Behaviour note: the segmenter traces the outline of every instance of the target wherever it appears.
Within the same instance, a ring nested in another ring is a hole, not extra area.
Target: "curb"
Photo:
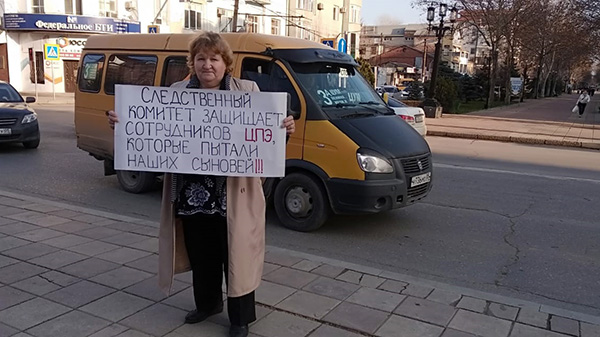
[[[287,249],[266,245],[265,252],[282,253],[292,256],[316,262],[326,263],[332,265],[370,275],[403,282],[422,285],[489,301],[506,304],[521,308],[531,309],[552,315],[556,315],[596,325],[600,325],[600,316],[596,316],[575,311],[569,310],[521,299],[453,285],[395,272],[387,271],[371,267]],[[159,222],[144,220],[103,211],[98,211],[85,207],[77,206],[61,202],[23,195],[0,190],[0,197],[6,197],[41,204],[49,205],[66,209],[126,222],[158,228]]]
[[[537,138],[522,136],[489,135],[458,132],[454,132],[431,130],[427,130],[427,136],[434,136],[456,138],[486,140],[508,142],[527,144],[545,145],[569,147],[582,148],[589,149],[600,150],[600,143],[584,142],[564,140],[556,140]]]

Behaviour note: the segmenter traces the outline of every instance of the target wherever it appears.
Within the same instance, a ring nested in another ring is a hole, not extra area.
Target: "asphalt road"
[[[280,227],[272,211],[268,215],[267,244],[490,292],[512,296],[600,316],[600,152],[575,149],[429,137],[428,141],[434,153],[434,187],[425,201],[407,208],[370,216],[335,216],[321,230],[311,233],[298,233]],[[116,176],[104,177],[101,163],[76,148],[72,111],[66,107],[37,108],[42,129],[42,141],[38,150],[26,150],[20,146],[0,146],[0,189],[151,220],[158,220],[160,195],[158,191],[141,195],[131,195],[119,189]]]

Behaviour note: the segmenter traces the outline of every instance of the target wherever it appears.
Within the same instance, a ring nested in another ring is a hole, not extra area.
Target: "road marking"
[[[444,164],[438,163],[434,163],[433,167],[455,169],[469,170],[472,171],[493,173],[510,174],[522,176],[526,176],[533,177],[564,181],[567,180],[579,182],[584,182],[595,183],[600,184],[600,180],[592,179],[571,177],[561,176],[556,176],[530,173],[504,170],[484,168],[462,166],[458,165]]]

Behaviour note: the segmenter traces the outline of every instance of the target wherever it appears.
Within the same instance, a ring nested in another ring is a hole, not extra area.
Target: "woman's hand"
[[[108,116],[108,122],[111,128],[112,129],[114,130],[115,123],[119,122],[115,111],[111,110],[108,111],[106,111],[106,116]]]
[[[282,127],[286,129],[286,134],[289,135],[293,134],[295,131],[295,122],[293,118],[293,116],[288,116],[283,120]]]

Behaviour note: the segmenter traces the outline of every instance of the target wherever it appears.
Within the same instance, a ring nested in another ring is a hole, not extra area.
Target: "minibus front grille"
[[[0,118],[0,126],[11,126],[15,124],[17,120],[17,118]]]
[[[429,171],[430,169],[430,159],[429,155],[423,155],[423,156],[407,159],[401,160],[402,166],[405,174],[411,174]]]
[[[423,195],[427,193],[430,183],[426,183],[426,184],[419,185],[414,187],[408,188],[407,193],[408,200],[409,199],[418,198],[418,197]]]

